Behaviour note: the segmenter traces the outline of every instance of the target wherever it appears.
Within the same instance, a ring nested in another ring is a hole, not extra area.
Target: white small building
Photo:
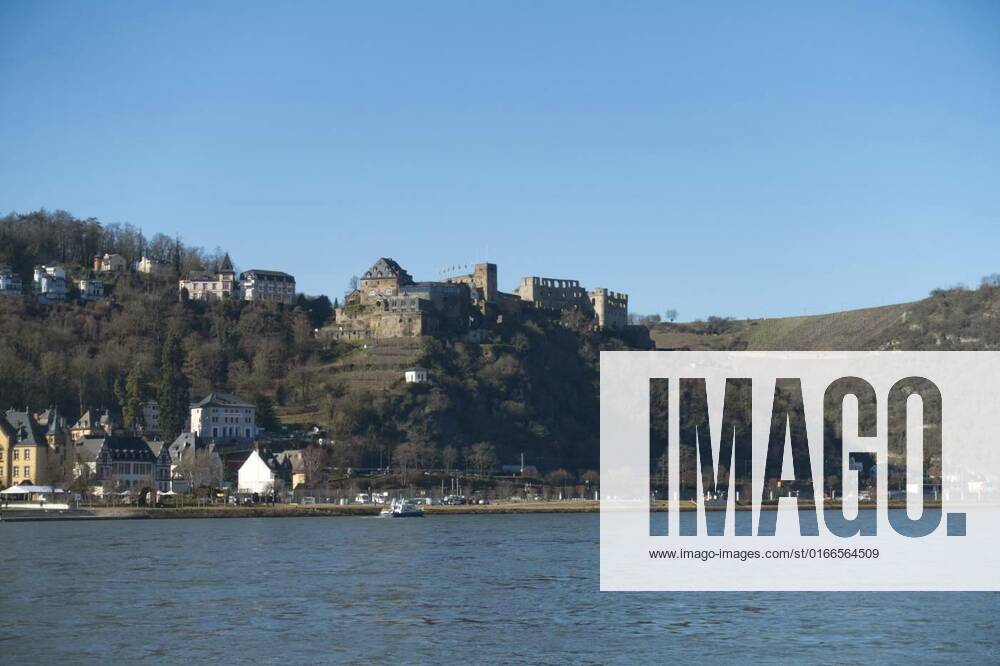
[[[166,264],[154,261],[148,257],[143,256],[136,265],[137,271],[140,273],[161,276],[169,274],[170,267]]]
[[[44,303],[65,300],[67,285],[65,271],[61,266],[47,266],[43,265],[34,268],[34,285],[40,302]]]
[[[83,278],[77,281],[81,299],[87,301],[99,300],[104,298],[104,284],[101,280],[90,278]]]
[[[4,265],[0,265],[0,296],[20,296],[23,290],[23,286],[21,276],[11,270],[9,266]]]
[[[254,449],[238,471],[238,492],[264,494],[278,490],[282,484],[290,481],[291,464],[287,461],[281,462],[267,450]]]
[[[191,406],[190,414],[191,418],[190,431],[195,435],[208,439],[231,439],[247,441],[257,436],[255,416],[256,407],[232,394],[213,392],[201,401]]]
[[[428,380],[428,370],[421,368],[412,368],[404,372],[405,383],[426,383]]]

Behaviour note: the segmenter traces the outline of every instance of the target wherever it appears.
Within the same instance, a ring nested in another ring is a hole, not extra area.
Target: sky
[[[438,279],[451,267],[487,260],[498,264],[500,287],[510,291],[524,274],[560,278],[629,293],[633,313],[679,312],[681,321],[715,315],[743,318],[818,313],[920,299],[935,287],[969,284],[1000,269],[1000,4],[993,2],[477,2],[61,2],[2,0],[0,4],[0,213],[46,208],[181,236],[187,243],[230,251],[238,267],[283,270],[295,274],[300,292],[338,296],[381,255],[395,258],[418,279]]]

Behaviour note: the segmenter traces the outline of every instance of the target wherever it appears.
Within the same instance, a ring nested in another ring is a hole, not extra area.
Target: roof
[[[196,282],[213,282],[217,280],[217,275],[200,271],[188,273],[186,279],[187,281]]]
[[[191,405],[192,408],[199,408],[209,406],[232,407],[241,407],[254,408],[255,406],[242,400],[238,397],[232,394],[219,392],[212,392],[199,402]]]
[[[11,409],[4,413],[4,418],[11,427],[15,440],[14,444],[26,444],[45,445],[46,441],[40,427],[27,409],[23,412]]]
[[[220,272],[234,272],[233,265],[229,256],[228,253],[226,253],[219,269]]]
[[[207,442],[193,433],[186,432],[180,434],[169,446],[169,451],[173,460],[179,461],[188,450],[204,450],[215,451],[215,445]]]
[[[408,273],[397,262],[391,258],[381,257],[364,275],[364,279],[399,278],[409,281],[410,277]]]
[[[72,429],[89,429],[93,427],[93,421],[91,411],[89,408],[78,420],[72,427]]]
[[[115,419],[108,409],[100,410],[92,408],[87,410],[73,426],[71,429],[92,429],[100,425],[108,426],[109,425],[114,425]]]
[[[104,443],[104,437],[85,437],[80,442],[75,445],[75,455],[77,460],[81,462],[88,463],[95,462],[100,451]]]
[[[290,450],[276,454],[275,457],[279,463],[283,463],[287,460],[290,464],[293,472],[300,473],[304,471],[303,450]]]
[[[57,407],[53,407],[50,411],[49,409],[46,418],[48,427],[47,430],[48,434],[57,434],[65,428],[64,419],[59,415]]]
[[[290,280],[294,280],[293,276],[287,273],[280,271],[261,269],[250,269],[243,272],[241,277],[245,277],[249,275],[260,276],[267,276],[285,278]]]
[[[155,462],[156,458],[148,443],[141,438],[127,435],[113,435],[105,438],[102,449],[108,451],[112,461],[147,462]]]

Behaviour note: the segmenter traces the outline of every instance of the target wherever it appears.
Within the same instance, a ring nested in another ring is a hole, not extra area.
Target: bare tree
[[[487,473],[495,466],[497,461],[495,447],[487,442],[480,442],[473,445],[467,458],[468,462],[472,463],[476,473],[481,476]]]
[[[456,462],[458,461],[459,453],[455,447],[448,446],[441,449],[441,461],[445,471],[451,471]]]
[[[318,446],[311,446],[304,449],[300,452],[302,463],[302,467],[307,487],[314,487],[320,482],[322,474],[329,464],[330,456],[328,449]]]
[[[199,487],[217,487],[222,484],[223,468],[221,459],[216,452],[205,449],[199,449],[185,453],[177,467],[177,471],[188,483],[190,492]]]

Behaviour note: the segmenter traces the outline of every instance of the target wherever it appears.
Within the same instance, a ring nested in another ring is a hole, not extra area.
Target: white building
[[[9,266],[3,265],[0,268],[0,296],[20,296],[23,290],[23,286],[21,278],[17,273],[12,271]]]
[[[193,434],[208,439],[225,439],[252,440],[257,434],[255,415],[256,409],[254,405],[245,402],[231,394],[213,392],[201,401],[191,406],[191,420],[190,429]]]
[[[63,301],[65,298],[67,285],[65,271],[61,266],[46,266],[42,265],[34,268],[34,285],[40,302],[44,303],[56,301]]]
[[[138,272],[140,273],[163,276],[169,273],[169,265],[157,262],[145,256],[143,256],[138,262],[136,267]]]
[[[257,269],[252,269],[241,274],[241,283],[244,300],[255,302],[273,302],[289,304],[295,303],[295,280],[293,276],[285,272]]]
[[[281,462],[267,450],[254,449],[238,471],[238,491],[242,493],[253,493],[264,494],[280,489],[281,484],[289,482],[291,465],[288,461]]]
[[[226,298],[235,298],[238,286],[235,279],[235,273],[228,252],[225,256],[218,272],[213,274],[203,273],[192,273],[186,278],[179,280],[179,292],[184,293],[192,300],[217,301]]]
[[[81,299],[87,301],[99,300],[104,298],[104,283],[100,280],[89,278],[83,278],[77,281]]]
[[[404,372],[405,383],[424,383],[428,381],[428,370],[421,368],[412,368]]]

